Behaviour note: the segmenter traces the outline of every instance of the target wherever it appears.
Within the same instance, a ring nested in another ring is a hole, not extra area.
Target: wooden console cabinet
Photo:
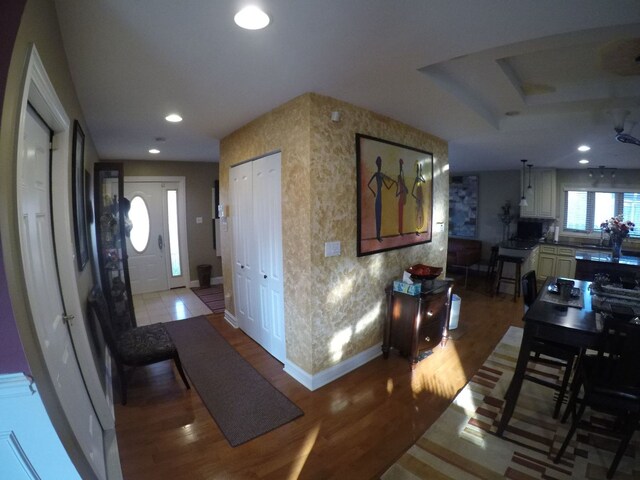
[[[387,287],[387,312],[382,349],[384,358],[388,358],[391,347],[397,349],[401,355],[408,357],[412,368],[421,360],[420,354],[447,340],[453,282],[449,281],[434,280],[423,283],[422,293],[418,296],[413,296],[393,291],[392,286]]]

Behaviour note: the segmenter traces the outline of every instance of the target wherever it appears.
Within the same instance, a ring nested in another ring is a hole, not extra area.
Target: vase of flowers
[[[612,251],[612,260],[617,261],[620,259],[623,239],[629,236],[630,232],[634,230],[635,224],[629,220],[625,222],[622,215],[618,215],[600,224],[602,231],[609,234],[610,244]]]

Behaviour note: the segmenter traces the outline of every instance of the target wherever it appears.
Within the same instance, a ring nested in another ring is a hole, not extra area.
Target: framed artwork
[[[449,235],[454,236],[471,238],[475,238],[476,234],[478,202],[478,176],[474,175],[469,175],[465,176],[454,176],[450,177],[449,203]]]
[[[432,238],[433,189],[433,157],[431,153],[407,146],[361,134],[356,134],[357,200],[357,255],[362,256],[430,242]]]
[[[84,149],[85,137],[78,121],[74,120],[73,144],[72,161],[73,183],[72,193],[73,197],[73,207],[76,254],[77,263],[79,271],[83,270],[88,260],[87,223],[85,203],[85,188]]]

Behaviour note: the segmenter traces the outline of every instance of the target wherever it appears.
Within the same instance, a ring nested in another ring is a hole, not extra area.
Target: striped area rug
[[[445,412],[414,445],[381,477],[385,480],[446,479],[509,479],[518,480],[541,479],[604,479],[618,444],[618,440],[593,434],[579,429],[560,463],[554,465],[553,458],[565,437],[569,424],[563,425],[552,417],[555,400],[553,390],[525,381],[513,416],[503,439],[495,435],[506,391],[514,371],[522,335],[522,328],[511,327],[489,358],[457,396]],[[621,462],[614,478],[619,480],[640,478],[640,436],[637,432],[631,445]],[[535,364],[534,373],[560,381],[562,370]],[[611,422],[610,418],[601,417],[601,422]]]
[[[223,285],[213,285],[209,287],[196,287],[191,289],[205,305],[214,313],[223,313],[225,309],[225,303],[224,298]]]

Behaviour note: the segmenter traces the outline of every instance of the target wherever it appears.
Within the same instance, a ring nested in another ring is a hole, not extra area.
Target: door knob
[[[244,265],[241,265],[241,269],[244,269]]]
[[[265,279],[267,279],[267,275],[265,273],[264,278]]]
[[[158,246],[161,251],[163,248],[163,242],[162,235],[158,235]]]

